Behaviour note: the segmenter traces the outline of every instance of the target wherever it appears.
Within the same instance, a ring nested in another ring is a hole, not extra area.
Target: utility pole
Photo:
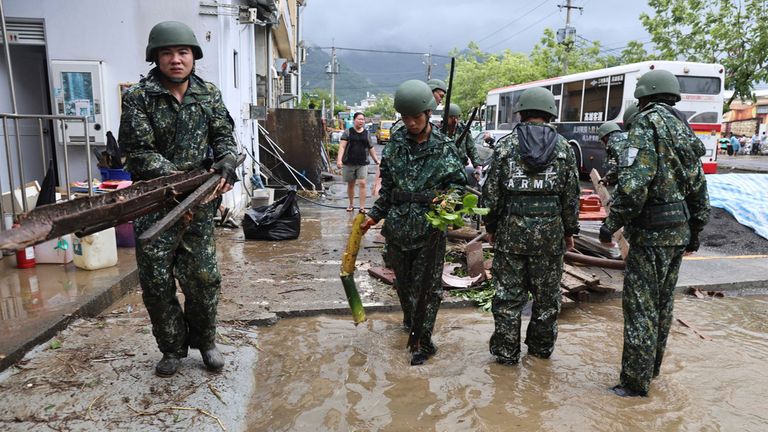
[[[335,46],[332,46],[331,61],[326,67],[326,73],[330,75],[331,81],[331,100],[330,115],[331,119],[334,119],[335,93],[335,77],[338,72],[338,65],[336,59],[336,55]]]
[[[568,56],[573,44],[573,37],[576,33],[576,29],[570,26],[571,12],[572,9],[577,9],[581,12],[583,12],[583,7],[572,6],[572,0],[567,0],[565,5],[557,5],[561,10],[566,7],[566,19],[565,28],[559,29],[557,33],[558,42],[565,46],[565,54],[563,60],[563,75],[568,74]]]

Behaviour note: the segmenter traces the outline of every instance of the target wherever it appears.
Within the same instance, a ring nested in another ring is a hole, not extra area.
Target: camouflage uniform
[[[618,171],[617,162],[624,149],[628,147],[628,134],[625,132],[614,132],[609,135],[608,142],[606,149],[608,170],[603,178],[607,185],[615,185],[618,180]]]
[[[468,159],[473,167],[479,165],[479,157],[470,131],[469,131],[461,143],[456,143],[457,148],[464,164],[467,164]],[[461,122],[457,124],[456,130],[452,138],[456,140],[460,137],[463,132],[468,126]]]
[[[683,254],[693,235],[696,239],[708,220],[710,211],[705,178],[700,160],[705,151],[702,143],[688,127],[674,115],[674,109],[658,101],[645,107],[633,123],[627,148],[622,152],[619,161],[618,184],[610,213],[604,224],[611,233],[623,226],[630,245],[626,266],[623,292],[624,340],[620,385],[639,394],[647,394],[652,378],[658,376],[672,319],[674,291]]]
[[[483,205],[490,208],[490,212],[485,218],[487,232],[495,234],[494,257],[492,272],[496,291],[492,306],[495,324],[495,331],[490,341],[490,351],[501,362],[514,363],[520,360],[520,346],[521,314],[530,292],[533,297],[533,309],[525,340],[530,354],[547,359],[553,351],[557,333],[557,318],[560,308],[560,286],[565,248],[564,238],[578,232],[578,200],[579,192],[577,168],[574,155],[567,142],[550,124],[519,123],[513,132],[498,142],[483,190]],[[534,168],[523,155],[521,142],[532,140],[531,136],[544,136],[543,147],[552,149],[552,153]]]
[[[206,349],[214,344],[216,312],[220,289],[220,275],[217,267],[213,223],[213,218],[221,199],[206,204],[195,212],[190,223],[180,221],[161,234],[153,244],[146,246],[136,245],[136,256],[144,303],[149,313],[158,347],[162,353],[186,356],[188,346]],[[175,171],[185,171],[201,168],[210,148],[217,159],[227,154],[237,155],[233,134],[233,122],[216,87],[193,74],[189,80],[189,87],[181,103],[159,82],[159,72],[156,67],[138,84],[129,89],[123,100],[119,139],[127,154],[127,169],[135,180],[145,180],[167,175]],[[165,215],[168,211],[159,211],[134,220],[134,229],[137,237]],[[185,306],[183,312],[176,296],[176,279],[185,295]]]
[[[380,168],[382,181],[379,197],[368,214],[375,221],[386,219],[382,232],[387,241],[388,257],[396,276],[396,288],[403,312],[405,325],[410,326],[421,290],[427,289],[429,293],[421,340],[421,350],[428,354],[434,353],[431,336],[442,295],[442,284],[441,277],[446,245],[445,233],[438,232],[439,238],[433,261],[425,262],[429,235],[436,232],[425,217],[430,208],[431,200],[436,194],[467,184],[463,166],[452,141],[433,126],[428,141],[418,144],[404,127],[392,133],[390,141],[383,151]],[[424,271],[430,273],[426,287],[416,286]]]

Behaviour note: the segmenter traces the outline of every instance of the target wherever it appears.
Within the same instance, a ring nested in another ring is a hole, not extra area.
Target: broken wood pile
[[[573,300],[586,300],[591,292],[602,293],[602,294],[615,292],[616,289],[605,285],[601,283],[599,278],[594,274],[589,274],[578,268],[564,263],[563,274],[561,281],[561,291],[563,295]]]

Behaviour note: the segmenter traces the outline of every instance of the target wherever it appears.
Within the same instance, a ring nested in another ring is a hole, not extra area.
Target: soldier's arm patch
[[[632,166],[637,156],[639,149],[635,147],[628,147],[623,150],[619,158],[619,164],[618,162],[619,167],[628,167]]]

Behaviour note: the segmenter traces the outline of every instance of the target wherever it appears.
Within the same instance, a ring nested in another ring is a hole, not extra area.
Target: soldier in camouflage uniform
[[[363,225],[364,230],[383,219],[387,219],[382,231],[387,243],[388,257],[396,276],[396,286],[404,317],[404,325],[417,334],[421,334],[419,349],[412,353],[411,365],[420,365],[437,351],[431,337],[436,317],[442,298],[442,273],[446,244],[445,232],[436,232],[425,217],[436,195],[451,189],[460,188],[466,184],[464,168],[453,142],[428,121],[434,102],[429,87],[423,81],[411,80],[401,84],[396,91],[394,102],[395,108],[402,115],[404,127],[394,133],[383,152],[380,166],[382,182],[380,194]],[[416,316],[419,299],[425,289],[426,304],[423,317]],[[435,249],[427,247],[430,235],[440,235]],[[423,324],[421,329],[413,328],[422,317]]]
[[[150,31],[145,60],[158,64],[140,83],[130,88],[123,99],[119,139],[127,154],[127,169],[135,180],[145,180],[202,167],[210,150],[216,161],[211,168],[222,174],[219,193],[229,191],[236,180],[236,147],[233,135],[233,122],[216,87],[194,74],[194,61],[202,57],[202,51],[191,29],[181,22],[161,22]],[[164,377],[174,375],[190,347],[198,348],[208,369],[214,371],[222,370],[225,361],[214,343],[216,331],[216,311],[220,289],[220,275],[217,267],[212,218],[222,198],[218,197],[199,208],[189,218],[181,220],[160,235],[151,245],[136,245],[136,256],[144,303],[150,315],[154,335],[163,357],[156,367],[156,375]],[[136,219],[134,223],[135,235],[139,235],[163,217],[168,211],[159,211]],[[183,311],[176,297],[176,279],[185,295],[185,306]]]
[[[494,257],[492,271],[496,292],[492,305],[495,324],[495,331],[490,340],[490,351],[500,364],[516,364],[520,357],[521,313],[530,293],[533,298],[532,315],[527,329],[525,342],[531,355],[546,359],[552,354],[557,336],[557,316],[560,310],[560,284],[565,250],[573,248],[573,235],[579,231],[578,218],[579,189],[577,168],[574,154],[567,142],[549,122],[558,115],[553,94],[544,88],[530,88],[522,93],[514,110],[521,114],[521,121],[510,134],[501,139],[496,145],[492,162],[483,189],[484,206],[489,207],[491,212],[485,217],[486,228],[494,247]]]
[[[465,170],[471,187],[476,187],[478,183],[474,173],[479,173],[480,167],[478,154],[474,142],[470,133],[467,133],[461,143],[456,142],[458,151],[465,165]],[[463,132],[468,126],[461,122],[460,118],[462,114],[459,104],[451,103],[449,107],[448,128],[447,135],[457,141]]]
[[[617,164],[618,156],[627,145],[627,134],[623,132],[616,122],[611,121],[602,124],[598,129],[598,138],[606,147],[606,164],[608,168],[601,181],[604,184],[608,186],[615,185],[617,181]]]
[[[627,258],[623,291],[624,342],[620,383],[611,389],[620,396],[644,396],[648,393],[651,381],[659,372],[672,319],[674,292],[683,255],[698,250],[699,234],[708,220],[710,211],[705,178],[700,158],[705,154],[704,146],[682,119],[682,115],[673,106],[680,98],[680,88],[677,78],[668,71],[656,70],[644,74],[638,81],[634,96],[639,99],[640,112],[632,123],[628,146],[619,158],[618,184],[610,213],[600,231],[600,240],[609,244],[613,233],[622,227],[630,245]]]

